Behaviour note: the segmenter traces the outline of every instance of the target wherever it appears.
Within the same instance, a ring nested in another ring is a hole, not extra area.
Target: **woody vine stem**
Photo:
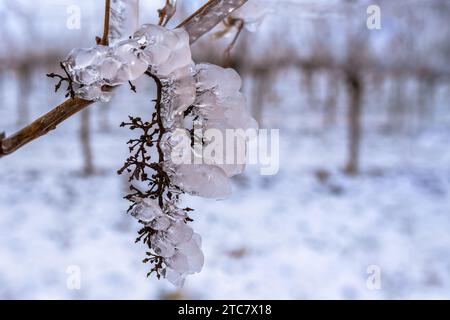
[[[4,133],[0,133],[0,157],[10,154],[32,141],[46,134],[73,115],[79,112],[93,103],[93,101],[84,100],[79,98],[74,98],[65,101],[20,130],[8,137]],[[206,4],[178,25],[177,27],[184,27],[189,34],[191,44],[226,18],[230,13],[244,4],[248,0],[230,0],[225,3],[221,0],[209,0]]]

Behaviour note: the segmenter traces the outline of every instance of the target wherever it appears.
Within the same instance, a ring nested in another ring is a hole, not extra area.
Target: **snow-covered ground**
[[[115,173],[126,157],[128,131],[117,126],[129,115],[151,115],[153,90],[147,83],[138,83],[138,95],[121,88],[107,113],[101,111],[108,106],[97,104],[91,108],[93,133],[94,158],[98,173],[90,178],[81,175],[82,158],[77,133],[81,118],[77,115],[46,136],[0,160],[0,298],[62,298],[66,299],[121,298],[155,299],[166,298],[270,298],[274,299],[347,298],[450,298],[450,150],[448,146],[450,127],[444,123],[437,123],[414,135],[385,135],[370,127],[366,129],[362,154],[362,175],[348,178],[339,171],[345,159],[346,134],[340,125],[321,134],[302,129],[307,114],[300,112],[287,100],[265,113],[268,126],[281,129],[280,170],[276,176],[260,176],[257,167],[250,167],[244,176],[234,179],[234,195],[226,201],[214,201],[186,196],[186,204],[195,208],[193,228],[202,235],[205,265],[201,273],[188,277],[185,287],[179,292],[168,282],[144,278],[149,266],[141,263],[145,250],[143,244],[133,244],[139,224],[125,213],[127,202],[121,198],[126,192],[126,181]],[[31,103],[32,117],[38,116],[62,99],[61,94],[51,94],[52,81],[44,80],[44,70],[35,82]],[[15,88],[6,85],[5,101],[0,109],[0,128],[10,133],[16,129]],[[81,269],[81,288],[73,291],[67,287],[71,265]],[[381,271],[381,289],[373,290],[367,284],[370,266]],[[106,113],[111,126],[109,131],[100,130],[99,123]]]

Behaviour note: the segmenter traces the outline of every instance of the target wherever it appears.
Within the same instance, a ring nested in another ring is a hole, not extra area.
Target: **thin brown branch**
[[[0,157],[10,154],[21,147],[54,129],[61,123],[71,116],[93,103],[93,101],[88,101],[77,98],[67,100],[33,122],[12,135],[2,139],[0,134]],[[190,43],[194,43],[200,37],[226,18],[230,13],[244,4],[247,0],[230,0],[226,1],[218,0],[211,0],[189,17],[181,23],[178,27],[184,27],[190,35]]]
[[[208,32],[221,22],[235,10],[243,5],[248,0],[210,0],[193,14],[176,27],[184,27],[190,35],[190,43],[194,42],[203,35]]]
[[[159,18],[159,22],[158,24],[162,26],[166,26],[170,19],[172,18],[176,11],[176,0],[166,0],[165,6],[161,9],[158,10]]]
[[[228,45],[224,51],[224,65],[225,67],[229,67],[231,63],[231,51],[234,47],[236,43],[238,38],[241,33],[244,26],[244,20],[240,19],[235,19],[231,18],[226,22],[233,26],[237,28],[237,30],[232,40],[229,45]]]
[[[158,198],[159,206],[163,209],[163,194],[165,187],[165,180],[168,179],[167,175],[164,171],[162,166],[164,161],[164,153],[161,146],[162,139],[167,129],[164,126],[161,114],[162,112],[162,88],[163,86],[159,78],[153,74],[147,71],[146,74],[151,77],[154,81],[156,85],[157,89],[156,106],[156,119],[158,126],[158,136],[156,145],[158,154],[158,177]]]
[[[100,42],[101,45],[106,45],[106,47],[109,43],[108,36],[109,38],[109,34],[110,16],[110,0],[105,0],[105,4],[104,21],[103,34],[102,38]]]
[[[20,130],[14,134],[2,140],[1,143],[0,156],[10,154],[29,142],[43,135],[56,128],[56,126],[71,116],[87,107],[87,106],[93,102],[76,98],[67,100],[63,103],[31,123],[31,124]]]
[[[146,72],[147,75],[151,77],[154,81],[157,87],[156,109],[156,120],[158,124],[159,128],[159,132],[157,145],[157,149],[159,158],[159,162],[161,163],[164,161],[164,157],[163,152],[160,145],[162,138],[166,130],[163,124],[163,121],[161,115],[161,111],[162,89],[162,85],[161,81],[158,77],[153,74],[149,72]]]

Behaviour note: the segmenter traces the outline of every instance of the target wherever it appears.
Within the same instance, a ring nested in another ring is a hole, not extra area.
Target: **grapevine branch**
[[[108,39],[109,35],[110,15],[110,0],[105,0],[105,5],[104,22],[103,35],[101,39],[97,38],[97,43],[102,45],[106,45],[106,47],[109,43]]]
[[[225,24],[228,28],[234,26],[238,29],[237,30],[232,40],[228,46],[226,48],[224,52],[224,65],[226,66],[230,66],[231,58],[231,51],[234,47],[241,33],[244,26],[244,20],[237,18],[228,17],[228,18],[224,20]]]
[[[159,18],[159,25],[166,26],[170,19],[172,18],[176,11],[176,0],[166,0],[165,6],[161,9],[158,10]]]
[[[0,134],[0,157],[10,154],[17,150],[28,143],[46,134],[68,118],[95,102],[77,98],[67,100],[50,111],[32,122],[32,123],[10,136],[3,138],[4,134]],[[210,0],[193,14],[182,22],[177,28],[181,27],[185,28],[189,35],[191,44],[226,18],[232,12],[244,4],[248,0]],[[110,18],[105,16],[105,20]]]
[[[161,208],[163,208],[163,200],[164,191],[169,184],[169,178],[167,174],[163,169],[164,155],[161,145],[162,138],[167,129],[164,126],[161,114],[161,109],[162,89],[163,85],[158,77],[147,71],[146,74],[154,80],[157,88],[157,96],[155,100],[155,109],[151,121],[145,122],[139,117],[129,117],[129,122],[123,122],[120,127],[127,127],[132,130],[140,129],[141,133],[140,138],[128,140],[129,150],[132,154],[126,161],[122,168],[118,170],[119,175],[127,171],[130,175],[129,182],[135,180],[147,182],[153,186],[146,192],[142,192],[132,185],[131,188],[132,193],[125,197],[132,202],[135,197],[145,198],[150,197],[157,199]],[[157,162],[150,163],[151,156],[147,152],[147,148],[156,145],[158,160]],[[152,175],[147,174],[147,169],[156,172]]]

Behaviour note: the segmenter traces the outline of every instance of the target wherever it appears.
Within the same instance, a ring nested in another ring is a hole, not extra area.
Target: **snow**
[[[342,128],[331,129],[326,133],[314,136],[304,124],[318,123],[307,119],[286,101],[273,112],[283,113],[283,118],[267,113],[271,126],[277,126],[282,120],[281,171],[275,176],[259,176],[256,167],[250,167],[244,177],[233,180],[233,196],[224,202],[191,197],[186,205],[196,209],[191,215],[195,220],[191,225],[203,237],[204,269],[187,280],[181,294],[187,298],[276,298],[448,298],[450,280],[448,250],[450,243],[450,152],[444,146],[450,133],[448,127],[438,123],[417,135],[390,137],[371,129],[366,133],[363,145],[363,174],[352,178],[343,175],[338,169],[342,163],[346,139]],[[138,82],[138,95],[124,88],[110,106],[102,104],[92,106],[94,159],[99,173],[91,178],[80,175],[81,154],[76,135],[80,119],[77,115],[46,136],[26,146],[18,152],[0,160],[0,297],[5,298],[123,298],[158,299],[176,291],[170,283],[145,278],[147,266],[141,263],[144,246],[133,243],[139,223],[125,212],[129,204],[121,198],[126,192],[126,182],[115,173],[127,155],[128,133],[117,126],[130,114],[149,114],[153,104],[144,92],[154,92],[146,83]],[[53,85],[49,80],[36,83],[31,115],[37,116],[62,97],[48,95]],[[366,288],[367,268],[371,265],[381,266],[382,290],[370,290]],[[68,267],[73,265],[81,267],[81,290],[69,290],[66,285]],[[12,133],[13,100],[0,111],[0,127]],[[104,108],[110,108],[111,132],[103,132],[97,127]],[[318,168],[328,169],[331,178],[322,184],[314,174]]]

